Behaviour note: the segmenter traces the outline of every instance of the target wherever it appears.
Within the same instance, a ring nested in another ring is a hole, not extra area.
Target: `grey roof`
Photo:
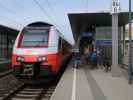
[[[6,34],[16,36],[17,35],[19,31],[5,26],[1,25],[0,26],[0,34]]]
[[[90,27],[94,27],[107,26],[111,26],[112,21],[112,17],[111,17],[112,15],[108,12],[100,12],[96,13],[69,13],[68,15],[72,30],[72,31],[74,35],[75,38],[75,35],[78,35],[82,32],[86,30],[86,28]],[[119,20],[119,26],[122,26],[128,23],[128,14],[129,16],[128,12],[122,12],[120,13],[119,14],[119,18],[118,16]],[[133,13],[131,14],[133,15]],[[131,17],[133,18],[133,16]]]

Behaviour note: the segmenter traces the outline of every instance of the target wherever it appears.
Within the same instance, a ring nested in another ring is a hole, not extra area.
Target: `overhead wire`
[[[8,12],[12,14],[16,14],[16,13],[5,6],[0,2],[0,7],[4,9]],[[4,16],[2,16],[0,15],[1,18],[6,18],[6,19],[16,23],[20,25],[23,25],[17,21]]]
[[[73,9],[70,9],[70,7],[69,8],[65,6],[62,7],[64,8],[64,11],[66,11],[66,12],[64,12],[67,17],[68,18],[68,16],[67,15],[69,11]],[[71,28],[70,28],[71,26],[70,26],[70,22],[65,20],[64,22],[66,22],[67,23],[68,22],[68,26],[67,27],[69,27],[69,28],[71,32],[72,32]],[[61,34],[62,34],[65,40],[65,35],[63,35],[62,33]],[[52,11],[55,11],[54,9],[51,9]],[[52,1],[52,4],[55,4],[55,3],[53,3],[53,1]],[[51,8],[55,6],[52,5]],[[68,42],[71,42],[66,38],[68,40]],[[49,0],[46,0],[46,1],[49,1]],[[50,2],[49,2],[49,5],[50,5]],[[74,40],[74,37],[73,40]],[[67,13],[66,13],[67,12]],[[69,19],[68,19],[69,20]]]
[[[52,17],[47,14],[47,11],[40,4],[37,0],[34,0],[34,1],[39,7],[43,12],[57,26],[53,19],[51,18]],[[0,3],[0,7],[2,8],[5,10],[9,13],[13,14],[13,15],[17,15],[16,12],[8,8],[8,7],[5,6],[2,4],[2,2]],[[0,16],[2,18],[3,17],[3,18],[6,18],[8,20],[21,26],[23,26],[23,25],[15,20],[13,20],[9,18],[8,17]],[[47,1],[48,5],[50,5],[49,1]],[[24,8],[22,5],[19,4],[22,8]],[[24,16],[23,19],[25,19],[26,20],[26,18]],[[18,2],[16,2],[18,6]],[[51,18],[51,19],[50,18]]]
[[[13,15],[17,15],[17,12],[14,11],[10,9],[4,5],[2,4],[4,3],[0,2],[0,7],[4,9],[8,12],[12,14]],[[22,18],[21,16],[22,19],[26,20],[26,18],[24,17]],[[19,18],[20,18],[20,17],[19,16]]]
[[[55,12],[52,6],[51,7],[51,2],[50,4],[49,0],[45,0],[47,3],[50,9],[55,13]]]
[[[33,18],[34,16],[35,18],[34,12],[31,12],[34,10],[30,11],[30,10],[26,8],[26,12],[24,12],[28,14],[27,15]],[[21,4],[17,2],[16,1],[17,5],[21,6],[24,10],[25,8],[26,7]],[[43,18],[45,16],[40,16]]]
[[[46,0],[46,4],[47,3],[49,7],[52,12],[52,14],[53,12],[55,16],[56,15],[55,10],[49,1],[50,0]],[[64,37],[64,36],[59,30],[59,34],[62,35],[63,39]],[[55,25],[59,28],[61,27],[59,25]]]
[[[44,15],[46,15],[49,20],[50,20],[55,24],[54,20],[52,18],[47,12],[45,9],[45,8],[42,7],[40,3],[36,0],[33,0],[38,7],[40,8]]]
[[[86,1],[86,13],[88,13],[88,9],[89,5],[88,6],[89,1],[87,0]]]
[[[0,7],[4,9],[10,13],[14,14],[16,13],[5,6],[0,2]]]
[[[55,27],[56,25],[56,28],[60,28],[61,27],[57,25],[55,20],[53,20],[53,19],[47,12],[45,8],[41,6],[41,5],[37,0],[33,0],[38,7],[40,8],[44,15],[46,15],[49,20],[51,20]],[[48,0],[46,0],[48,5],[49,5],[49,8],[51,6]],[[59,31],[59,34],[63,37],[65,36]],[[51,7],[51,9],[52,9],[52,8]]]
[[[54,16],[56,15],[55,11],[50,2],[48,1],[50,0],[45,0],[49,8]],[[57,27],[61,27],[60,26],[56,24],[57,20],[55,21],[54,19],[54,25],[55,23]],[[50,18],[53,19],[53,17]]]
[[[4,16],[0,16],[1,18],[5,18],[7,20],[15,23],[21,26],[23,26],[23,25],[15,20],[9,18]]]

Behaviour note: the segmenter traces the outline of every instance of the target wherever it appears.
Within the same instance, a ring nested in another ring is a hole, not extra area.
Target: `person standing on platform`
[[[101,49],[97,49],[97,63],[99,68],[102,68],[103,62],[103,57],[102,50]]]
[[[84,54],[86,65],[88,62],[88,55],[89,51],[87,47],[85,47],[84,50]]]
[[[97,53],[96,49],[94,49],[91,55],[92,68],[92,69],[97,68]]]

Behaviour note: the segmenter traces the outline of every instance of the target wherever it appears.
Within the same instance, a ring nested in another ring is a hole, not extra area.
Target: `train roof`
[[[34,22],[29,24],[28,23],[27,27],[35,27],[35,26],[39,27],[48,26],[49,27],[54,25],[44,22]]]

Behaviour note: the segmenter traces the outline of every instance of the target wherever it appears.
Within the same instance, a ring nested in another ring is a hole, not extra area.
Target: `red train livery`
[[[52,25],[46,23],[40,22],[34,22],[36,23],[32,23],[23,28],[18,35],[15,42],[13,50],[12,61],[12,67],[14,75],[20,78],[22,77],[26,78],[33,77],[42,78],[46,76],[52,75],[56,75],[61,67],[61,66],[64,61],[64,60],[68,58],[70,54],[69,49],[70,46],[61,36],[58,30]]]

